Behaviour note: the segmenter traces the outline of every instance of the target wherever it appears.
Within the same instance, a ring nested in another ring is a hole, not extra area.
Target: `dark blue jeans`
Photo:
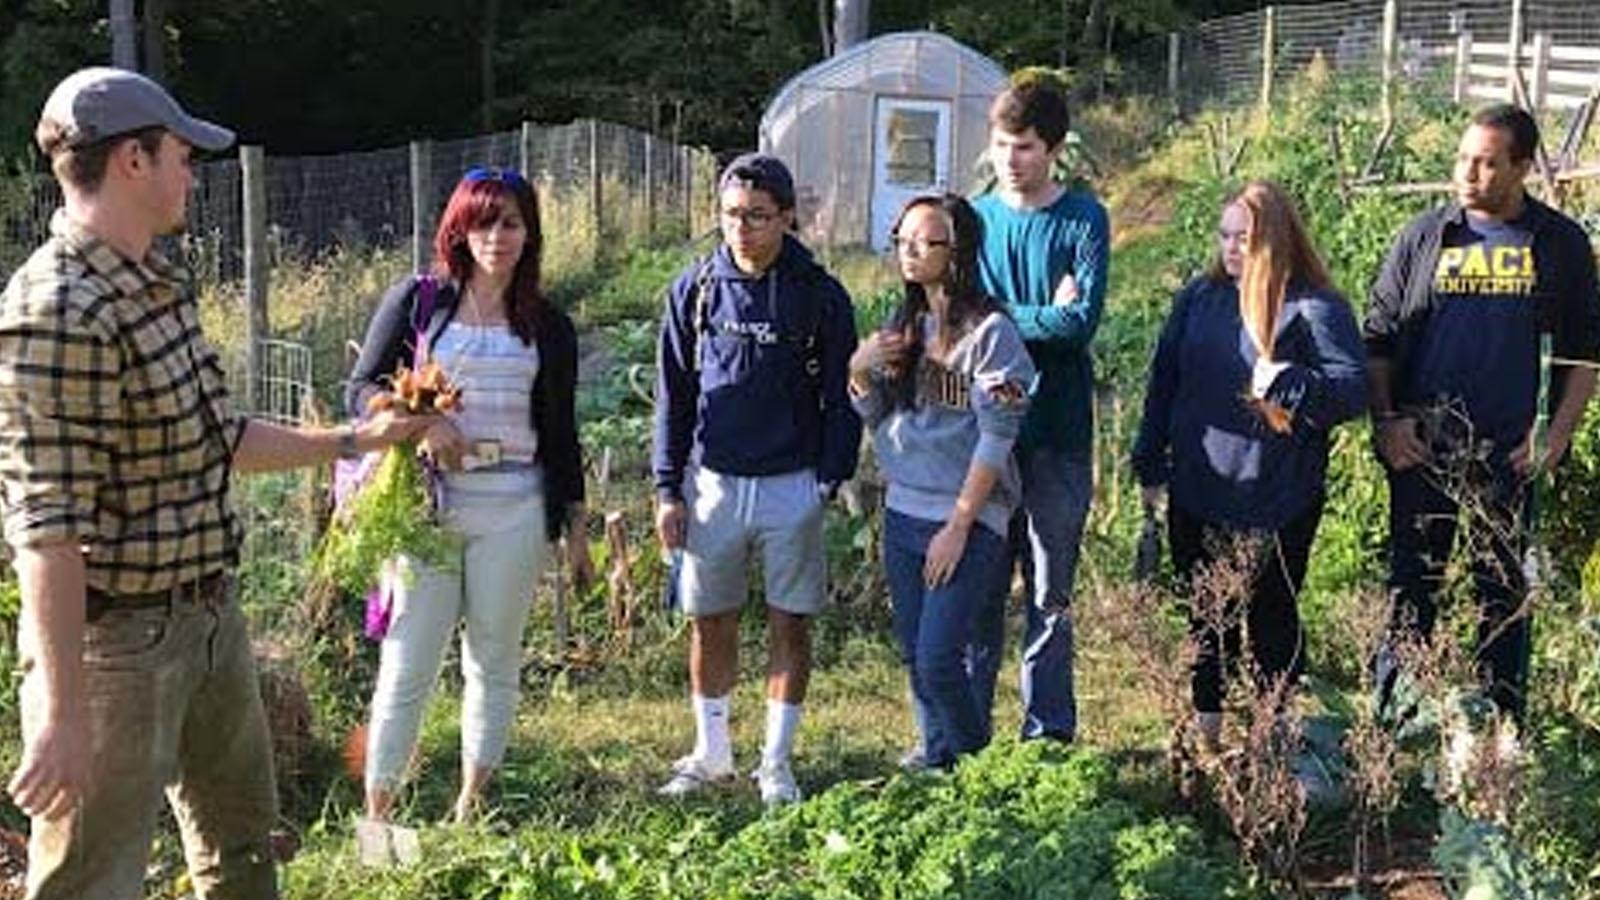
[[[1520,720],[1524,712],[1530,653],[1529,617],[1523,607],[1527,587],[1522,567],[1528,525],[1532,519],[1529,487],[1504,464],[1480,471],[1457,490],[1473,495],[1470,545],[1463,549],[1469,559],[1479,611],[1477,659],[1490,697],[1500,709]],[[1446,565],[1458,541],[1458,498],[1447,495],[1429,474],[1420,467],[1390,474],[1390,587],[1395,600],[1396,625],[1425,639],[1431,637],[1437,616],[1437,601]]]
[[[1028,599],[1020,678],[1023,712],[1021,738],[1072,740],[1076,735],[1075,666],[1075,638],[1071,604],[1080,543],[1092,496],[1092,468],[1088,458],[1044,448],[1018,449],[1016,453],[1022,477],[1023,505],[1012,518],[1009,553],[986,602],[970,649],[969,668],[978,694],[987,734],[1004,644],[1012,559],[1020,566]]]
[[[1006,561],[1006,541],[981,525],[971,527],[962,557],[949,581],[933,589],[927,588],[922,575],[928,544],[944,524],[885,510],[884,563],[894,610],[894,628],[909,675],[914,698],[921,709],[922,742],[929,765],[948,766],[960,755],[981,749],[989,738],[966,664],[966,654],[980,609],[992,591],[997,571]]]

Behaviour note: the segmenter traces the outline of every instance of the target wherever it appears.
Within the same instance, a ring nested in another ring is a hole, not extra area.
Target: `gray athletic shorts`
[[[690,475],[685,493],[689,516],[680,586],[683,611],[690,616],[708,616],[737,611],[748,596],[748,568],[752,551],[759,553],[764,567],[766,604],[797,616],[818,614],[824,601],[826,576],[823,540],[823,505],[813,469],[771,476],[741,477],[720,474],[702,467]]]

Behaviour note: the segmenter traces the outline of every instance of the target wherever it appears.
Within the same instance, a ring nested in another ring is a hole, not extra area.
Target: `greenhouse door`
[[[889,232],[900,209],[913,196],[947,188],[949,177],[951,104],[945,101],[879,97],[875,107],[873,184],[870,244],[876,249],[885,250],[889,245]]]

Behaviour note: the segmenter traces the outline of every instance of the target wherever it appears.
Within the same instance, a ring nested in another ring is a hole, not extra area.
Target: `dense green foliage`
[[[412,0],[230,0],[226,3],[164,0],[163,53],[167,79],[197,111],[235,125],[243,137],[278,154],[349,150],[503,129],[523,120],[557,122],[588,116],[662,130],[721,150],[751,146],[763,104],[790,75],[823,57],[823,11],[833,8],[830,0],[674,0],[645,4],[606,0],[475,0],[451,5]],[[982,0],[880,0],[870,5],[872,34],[931,26],[967,42],[1010,66],[1042,61],[1076,66],[1102,53],[1101,27],[1110,23],[1115,49],[1186,19],[1256,8],[1245,0],[1176,3],[1172,0],[1030,0],[999,5]],[[111,43],[105,3],[88,0],[0,0],[0,159],[22,159],[39,106],[50,84],[78,66],[108,61]]]
[[[821,900],[1045,898],[1206,900],[1253,896],[1240,872],[1189,821],[1160,814],[1141,801],[1114,761],[1096,751],[1072,751],[1039,742],[1028,744],[1003,743],[964,763],[951,775],[897,776],[882,784],[845,783],[798,807],[752,819],[697,815],[695,808],[667,806],[634,818],[632,827],[570,837],[530,827],[492,844],[474,842],[469,835],[437,835],[425,854],[452,863],[366,878],[369,895],[478,897],[605,900],[609,898]],[[335,896],[345,889],[348,870],[296,868],[290,895]]]

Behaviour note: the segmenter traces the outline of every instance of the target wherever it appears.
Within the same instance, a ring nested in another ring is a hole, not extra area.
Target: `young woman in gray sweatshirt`
[[[957,194],[914,198],[901,213],[893,235],[906,295],[886,327],[865,338],[850,362],[850,388],[854,406],[871,432],[876,458],[887,482],[883,559],[894,610],[894,628],[909,672],[927,764],[948,767],[959,755],[980,749],[988,738],[964,661],[980,606],[1006,571],[1006,526],[1019,498],[1019,477],[1011,452],[1026,411],[1035,371],[1018,330],[996,301],[979,293],[977,259],[982,227],[971,207]]]

